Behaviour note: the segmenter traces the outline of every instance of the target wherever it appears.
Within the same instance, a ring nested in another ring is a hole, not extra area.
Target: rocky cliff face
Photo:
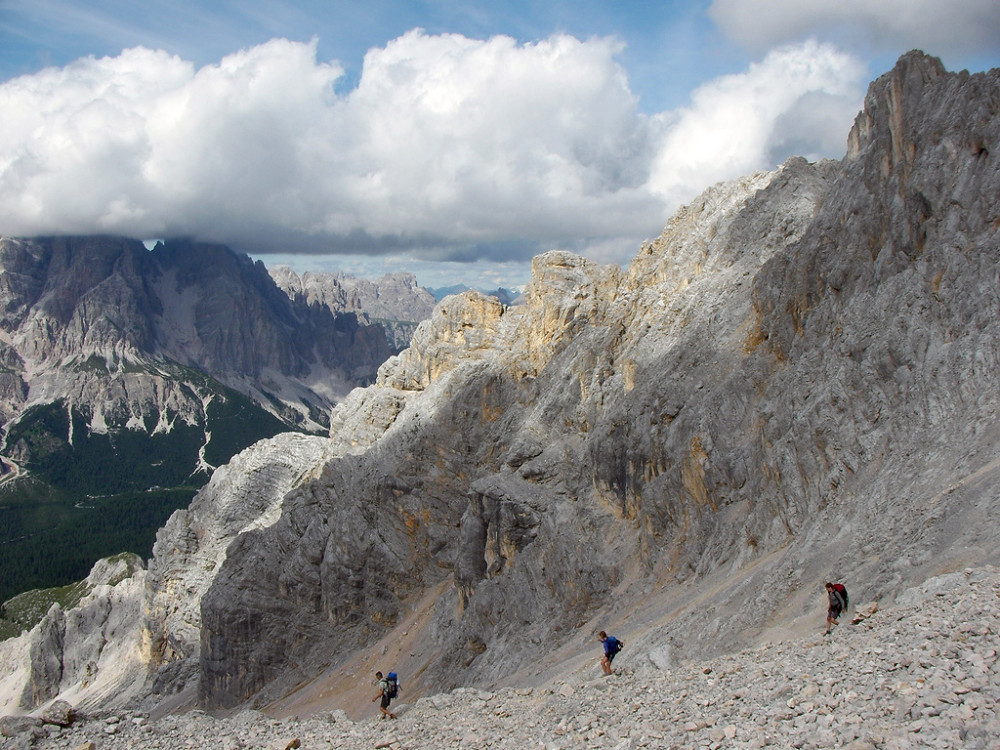
[[[333,688],[345,674],[390,665],[408,676],[409,697],[458,685],[528,684],[554,675],[604,628],[626,638],[630,655],[663,667],[822,626],[822,581],[846,578],[855,601],[884,600],[937,573],[998,559],[997,492],[1000,458],[998,332],[1000,72],[947,74],[937,60],[912,52],[872,85],[842,161],[813,164],[794,158],[776,171],[713,187],[674,216],[658,239],[643,246],[628,269],[602,267],[560,251],[538,257],[525,303],[513,309],[474,292],[447,299],[416,329],[411,347],[382,365],[375,386],[353,392],[333,413],[329,451],[260,526],[237,533],[202,589],[198,649],[200,702],[208,708],[272,704],[310,681]],[[159,556],[197,528],[177,522],[157,546]]]
[[[138,657],[140,651],[142,600],[146,579],[141,558],[130,554],[98,562],[87,579],[81,583],[85,594],[78,604],[65,611],[55,603],[30,634],[0,642],[0,654],[4,668],[0,686],[0,713],[14,714],[46,704],[57,698],[82,706],[124,702],[144,693],[147,667]]]
[[[200,601],[226,557],[227,547],[242,533],[267,526],[279,516],[282,497],[311,476],[332,454],[333,444],[327,438],[287,433],[251,446],[217,471],[187,509],[177,511],[159,533],[148,569],[133,555],[96,565],[87,582],[87,594],[80,603],[67,611],[55,604],[32,632],[0,643],[0,660],[7,668],[0,678],[0,714],[14,714],[40,707],[58,696],[84,711],[132,702],[148,705],[162,701],[189,701],[197,683],[200,625]]]
[[[537,258],[526,305],[512,310],[475,295],[444,301],[404,354],[388,362],[362,400],[385,401],[387,391],[402,408],[365,452],[332,460],[320,478],[289,495],[279,521],[236,544],[203,602],[201,699],[209,706],[236,705],[273,683],[283,664],[340,660],[401,622],[421,592],[443,585],[431,619],[428,651],[408,664],[434,685],[499,682],[584,626],[622,617],[614,603],[634,611],[655,588],[674,594],[660,636],[678,638],[690,652],[720,651],[768,629],[773,611],[802,606],[795,597],[828,577],[849,576],[875,596],[891,595],[904,579],[995,556],[997,530],[987,519],[996,500],[985,484],[996,472],[997,323],[999,74],[947,74],[937,61],[914,52],[872,85],[843,162],[814,164],[794,159],[777,171],[714,188],[674,217],[660,238],[644,247],[625,273],[558,252]],[[696,591],[710,579],[726,592],[709,606],[697,606]],[[761,588],[771,592],[772,608],[745,606]]]
[[[355,386],[369,383],[392,350],[382,328],[347,314],[293,300],[276,287],[264,267],[223,247],[171,240],[148,250],[139,242],[113,237],[65,237],[29,239],[0,238],[0,482],[5,503],[10,503],[0,547],[0,602],[25,589],[60,583],[82,576],[96,558],[125,549],[147,553],[152,534],[174,508],[184,506],[213,470],[256,441],[292,428],[321,434],[328,428],[330,409]],[[94,526],[129,502],[121,493],[152,491],[143,498],[146,516],[133,513],[111,539],[90,533],[93,549],[65,543],[77,532],[71,523],[87,513],[77,504],[86,495],[104,498],[102,508],[89,514]],[[40,498],[63,505],[43,523],[31,508]],[[66,553],[42,563],[37,547],[69,547]]]
[[[389,351],[379,328],[360,324],[352,314],[335,316],[328,310],[294,304],[274,286],[264,267],[223,247],[180,242],[159,243],[151,252],[135,241],[109,237],[0,239],[0,299],[4,301],[2,317],[5,399],[0,407],[8,419],[26,404],[69,394],[82,399],[109,395],[106,373],[117,386],[119,407],[128,414],[131,391],[136,402],[151,396],[163,379],[157,365],[177,365],[203,372],[288,417],[276,404],[303,412],[307,422],[318,418],[351,388],[371,378]]]
[[[618,617],[612,599],[637,604],[653,585],[678,592],[671,628],[690,651],[724,649],[769,626],[770,610],[736,605],[764,586],[781,607],[788,593],[835,574],[863,581],[874,595],[886,595],[916,568],[944,567],[995,554],[996,528],[982,524],[991,495],[979,484],[996,469],[996,331],[998,75],[946,74],[938,62],[914,52],[872,86],[842,163],[809,164],[795,159],[776,171],[712,189],[673,218],[662,236],[642,249],[625,273],[557,252],[538,258],[525,306],[507,309],[475,295],[444,301],[405,353],[385,364],[368,398],[395,391],[407,403],[367,453],[331,461],[322,477],[288,497],[282,519],[232,553],[203,602],[202,696],[207,705],[232,705],[250,697],[276,677],[290,652],[297,661],[337,660],[402,620],[413,597],[439,583],[447,584],[434,610],[433,644],[424,673],[435,684],[499,681],[583,624]],[[731,588],[728,612],[684,606],[681,591],[724,572]],[[249,616],[250,602],[275,602],[270,611]]]
[[[300,276],[287,266],[271,267],[269,272],[278,286],[294,299],[300,299],[311,305],[317,304],[328,308],[336,314],[353,313],[366,320],[373,320],[383,326],[397,352],[407,346],[418,323],[430,316],[436,301],[429,291],[419,286],[413,274],[400,272],[385,275],[374,282],[340,273],[327,273],[305,272]]]

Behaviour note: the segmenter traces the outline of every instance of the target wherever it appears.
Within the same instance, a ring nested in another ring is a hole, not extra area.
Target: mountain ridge
[[[29,588],[73,580],[86,574],[96,559],[126,548],[148,555],[154,532],[175,508],[186,504],[214,469],[253,442],[289,429],[326,432],[331,407],[354,386],[369,382],[391,350],[382,328],[359,320],[356,315],[296,303],[277,288],[263,266],[224,247],[171,239],[148,249],[138,241],[111,236],[43,238],[0,238],[0,421],[2,432],[3,557],[0,600]],[[131,541],[99,517],[107,514],[139,524]],[[75,523],[86,535],[85,544],[70,545]],[[96,504],[85,497],[119,496]]]
[[[231,541],[215,554],[208,578],[188,551],[194,527],[179,523],[165,532],[155,564],[178,571],[171,585],[146,591],[176,602],[186,576],[199,580],[200,610],[184,601],[190,624],[171,661],[157,666],[182,704],[212,709],[293,707],[305,685],[319,693],[335,684],[340,670],[394,664],[416,698],[462,686],[488,688],[529,683],[564,665],[599,628],[624,635],[630,654],[670,670],[682,659],[711,658],[814,626],[816,593],[824,580],[846,580],[856,600],[890,600],[934,575],[997,562],[996,492],[1000,451],[997,305],[1000,73],[947,73],[938,60],[913,51],[872,84],[840,162],[791,159],[778,169],[711,187],[672,217],[660,237],[642,246],[628,269],[599,265],[562,251],[536,257],[525,303],[514,308],[475,292],[448,298],[415,331],[410,348],[383,363],[373,386],[353,391],[333,412],[321,459],[299,468],[288,492],[272,498],[267,524],[247,528],[206,492],[195,503]],[[79,675],[68,671],[50,693],[78,690],[81,701],[114,701],[79,690]],[[264,465],[281,450],[277,438],[247,450]],[[0,646],[12,653],[41,638],[44,626],[24,641]],[[75,641],[64,637],[56,660],[69,661]],[[163,617],[152,614],[142,632],[162,627]],[[21,691],[20,711],[40,705]],[[143,699],[154,705],[168,697],[147,690]],[[20,656],[26,674],[41,669]]]
[[[874,593],[892,588],[898,572],[873,553],[914,546],[915,521],[885,510],[933,501],[972,465],[966,451],[991,447],[991,370],[973,364],[993,360],[997,342],[989,327],[970,335],[962,347],[948,346],[947,336],[967,317],[966,298],[939,269],[967,275],[966,292],[995,258],[996,230],[980,197],[999,194],[990,154],[972,149],[970,141],[996,142],[996,74],[944,74],[940,62],[914,52],[872,85],[847,157],[840,163],[791,160],[781,170],[712,189],[672,219],[661,238],[642,249],[628,271],[599,266],[560,252],[537,257],[525,306],[506,309],[472,293],[442,304],[407,351],[383,365],[370,397],[387,388],[409,399],[391,426],[366,454],[330,463],[336,481],[320,480],[287,496],[283,517],[227,560],[203,601],[202,701],[209,707],[244,701],[279,674],[289,648],[301,664],[317,659],[308,644],[359,641],[392,628],[409,597],[455,575],[435,612],[436,655],[414,666],[432,685],[492,684],[531,660],[535,646],[557,625],[590,621],[619,586],[635,597],[652,579],[678,587],[722,570],[754,571],[753,561],[776,555],[790,562],[757,572],[765,588],[787,589],[787,581],[839,572],[865,577]],[[688,649],[712,654],[765,626],[765,613],[740,608],[714,628],[705,612],[676,613]],[[963,564],[990,535],[989,526],[966,531],[945,525],[938,530],[942,555],[922,563]],[[950,399],[948,392],[968,392],[975,382],[979,400],[965,405],[964,423],[951,414],[900,409],[909,396]],[[297,617],[301,641],[241,612],[277,598]],[[933,447],[955,464],[940,473],[913,465],[913,453]],[[967,256],[952,253],[950,221],[969,226]],[[836,545],[844,523],[867,531],[851,541],[852,556]],[[962,423],[982,425],[979,446],[951,442],[965,433]],[[877,336],[882,319],[899,320],[906,308],[914,318]],[[974,518],[981,514],[953,493],[951,505]],[[290,550],[284,561],[258,557],[265,548]],[[237,643],[214,639],[231,628],[246,635]],[[941,154],[967,145],[964,159],[946,160]],[[264,569],[281,564],[282,573],[269,581]],[[460,518],[458,537],[441,535]],[[367,520],[366,503],[385,514]],[[404,564],[390,549],[414,556]],[[826,534],[824,520],[842,517]]]
[[[406,348],[418,323],[430,316],[435,302],[429,291],[418,285],[414,274],[402,272],[387,274],[373,281],[348,275],[342,272],[332,273],[306,271],[300,275],[286,265],[277,265],[268,270],[277,285],[291,298],[304,300],[309,305],[318,304],[329,308],[334,314],[353,313],[366,322],[374,321],[382,325],[395,349],[400,350]]]

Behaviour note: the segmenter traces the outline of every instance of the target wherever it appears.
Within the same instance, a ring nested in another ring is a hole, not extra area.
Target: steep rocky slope
[[[949,74],[936,59],[912,52],[872,85],[841,162],[790,161],[777,170],[713,187],[672,218],[660,238],[644,246],[627,269],[599,266],[561,251],[538,257],[524,305],[510,308],[475,292],[447,299],[417,329],[410,348],[383,364],[374,386],[353,391],[333,412],[328,452],[271,510],[266,522],[239,531],[206,577],[199,572],[200,618],[187,617],[185,644],[197,626],[199,645],[176,649],[177,661],[159,667],[208,709],[253,705],[288,712],[349,703],[358,675],[389,664],[407,676],[407,699],[458,686],[530,685],[563,673],[602,627],[625,636],[631,658],[667,669],[758,643],[795,637],[817,627],[816,598],[824,579],[846,578],[857,601],[888,600],[933,575],[996,560],[1000,428],[997,424],[1000,262],[1000,72]],[[163,532],[154,567],[168,549],[183,549],[199,526],[180,523]],[[192,557],[177,568],[175,590],[193,571]]]
[[[430,685],[496,684],[532,664],[541,643],[555,648],[578,630],[647,606],[650,593],[661,590],[662,639],[675,638],[690,653],[720,653],[775,625],[773,617],[801,611],[803,594],[827,577],[849,577],[880,598],[922,575],[996,556],[995,493],[997,384],[998,74],[947,74],[938,61],[913,52],[872,86],[841,163],[790,162],[777,171],[714,188],[672,219],[662,236],[642,249],[628,270],[601,267],[560,252],[539,257],[525,306],[511,309],[475,294],[445,301],[416,333],[411,348],[382,367],[377,384],[358,396],[360,402],[392,399],[402,407],[389,427],[365,452],[332,460],[320,478],[288,495],[276,524],[246,536],[232,550],[203,602],[201,692],[205,706],[228,706],[285,692],[285,665],[335,663],[398,625],[424,592],[442,585],[420,653],[407,666]],[[771,607],[747,606],[764,589]]]
[[[0,602],[25,589],[61,584],[84,575],[97,558],[126,549],[147,555],[154,531],[174,509],[186,505],[211,472],[249,444],[289,429],[325,432],[332,406],[356,385],[369,383],[392,350],[381,327],[359,320],[356,315],[291,300],[276,287],[264,267],[223,247],[171,240],[148,251],[140,242],[113,237],[61,237],[26,239],[0,238],[0,502],[4,507],[0,538]]]
[[[200,628],[200,599],[226,555],[227,548],[240,533],[272,523],[280,511],[281,497],[310,476],[332,455],[332,443],[327,439],[287,432],[248,448],[217,471],[186,510],[177,511],[159,533],[148,569],[141,567],[127,576],[109,575],[107,562],[98,562],[89,578],[89,592],[78,605],[65,612],[56,604],[30,633],[0,642],[0,713],[13,713],[35,708],[59,697],[82,709],[121,704],[150,695],[153,702],[189,699],[196,681]],[[189,695],[175,696],[190,682]]]
[[[219,718],[197,711],[163,717],[118,710],[79,715],[65,728],[66,712],[54,705],[42,719],[0,719],[0,728],[15,748],[31,742],[40,750],[85,747],[89,741],[102,750],[142,747],[175,750],[211,743],[224,748],[402,748],[437,750],[556,748],[631,750],[638,748],[833,748],[902,750],[915,747],[990,750],[1000,735],[1000,670],[997,619],[1000,614],[1000,579],[995,568],[951,573],[903,593],[901,605],[875,612],[856,625],[843,624],[829,639],[818,635],[775,643],[713,659],[694,659],[667,671],[643,658],[633,658],[628,646],[616,660],[617,674],[599,678],[593,641],[588,655],[567,666],[561,678],[523,687],[492,690],[457,688],[453,692],[412,699],[405,687],[394,707],[397,721],[376,720],[377,708],[367,700],[377,692],[367,673],[350,684],[368,707],[353,718],[326,703],[310,717],[272,717],[250,710]]]

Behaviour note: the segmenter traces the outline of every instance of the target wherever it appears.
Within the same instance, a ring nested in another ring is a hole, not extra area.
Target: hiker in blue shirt
[[[602,630],[598,635],[598,639],[602,641],[604,649],[604,655],[601,661],[601,666],[605,675],[609,675],[613,673],[612,666],[613,660],[624,644],[613,636],[608,636],[606,632]]]

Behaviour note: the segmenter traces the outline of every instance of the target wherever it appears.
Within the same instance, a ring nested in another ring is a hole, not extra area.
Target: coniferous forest
[[[96,560],[127,551],[149,559],[156,532],[176,509],[185,508],[210,475],[202,460],[212,466],[221,465],[250,444],[288,429],[286,425],[242,395],[227,389],[207,407],[206,417],[211,426],[176,419],[169,433],[133,430],[99,433],[88,431],[89,415],[69,408],[62,400],[32,408],[10,429],[6,443],[24,457],[20,474],[0,484],[0,603],[26,590],[62,586],[86,577]],[[66,435],[75,435],[71,446]]]

